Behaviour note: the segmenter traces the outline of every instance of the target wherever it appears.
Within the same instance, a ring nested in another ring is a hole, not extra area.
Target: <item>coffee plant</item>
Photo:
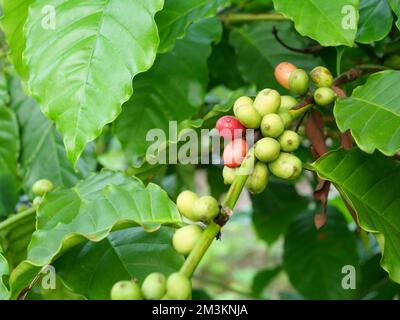
[[[242,296],[255,299],[272,296],[263,294],[276,279],[291,287],[293,299],[394,299],[400,295],[400,65],[400,0],[89,0],[2,0],[0,46],[0,299],[52,299],[179,300],[212,298],[206,292],[207,282],[199,273],[210,250],[232,240],[223,232],[234,219],[250,217],[251,224],[243,225],[270,249],[279,246],[279,259],[273,266],[264,255],[259,254],[253,284]],[[247,234],[239,236],[241,245],[222,254],[228,266],[220,276],[221,290],[230,290],[228,271],[253,262],[249,256],[230,264],[230,256],[248,249],[256,241]]]

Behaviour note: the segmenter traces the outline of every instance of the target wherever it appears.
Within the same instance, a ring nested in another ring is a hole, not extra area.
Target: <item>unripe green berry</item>
[[[235,102],[233,108],[234,114],[236,110],[236,109],[241,106],[244,105],[249,105],[247,104],[253,105],[253,101],[250,97],[246,96],[241,96],[243,97],[239,97]]]
[[[256,110],[252,104],[245,104],[238,106],[234,111],[234,113],[236,117],[246,128],[250,128],[255,129],[259,127],[261,122],[262,117],[261,116]]]
[[[281,150],[287,152],[292,152],[298,149],[300,145],[301,140],[299,135],[295,132],[290,130],[286,130],[278,139],[280,146]]]
[[[176,204],[178,209],[181,214],[190,220],[195,221],[197,221],[192,213],[192,210],[194,202],[199,198],[194,192],[190,191],[182,191],[177,198]]]
[[[147,300],[158,300],[162,299],[166,292],[166,277],[161,273],[156,272],[149,274],[145,279],[142,285],[142,291],[143,297]]]
[[[279,112],[286,111],[290,110],[298,104],[298,102],[294,97],[286,95],[281,97],[281,103],[280,107]]]
[[[203,196],[196,200],[193,205],[193,214],[196,219],[196,221],[201,221],[205,222],[209,221],[213,219],[218,215],[219,211],[219,207],[218,203],[216,199],[210,196]]]
[[[114,300],[143,300],[142,294],[139,286],[136,282],[132,281],[120,281],[116,283],[115,283],[111,290],[111,299]]]
[[[334,79],[329,69],[326,68],[322,66],[318,66],[311,71],[310,74],[312,82],[318,87],[331,87],[333,84]]]
[[[278,158],[274,161],[269,163],[269,168],[272,174],[274,174],[276,177],[288,180],[293,180],[300,176],[302,169],[302,163],[300,159],[290,153],[286,153],[282,152]]]
[[[317,89],[314,94],[314,99],[317,104],[321,106],[326,106],[332,103],[336,100],[337,96],[337,95],[334,90],[330,89],[332,88],[323,87]]]
[[[275,113],[277,112],[280,106],[281,102],[281,97],[279,93],[275,90],[271,89],[265,89],[260,92],[259,92],[254,101],[253,105],[257,112],[262,116],[267,115],[265,114]]]
[[[279,115],[275,114],[269,114],[265,116],[264,116],[261,123],[261,131],[264,137],[269,137],[276,138],[282,134],[284,130],[284,124],[282,120]]]
[[[176,230],[172,239],[173,245],[176,251],[184,255],[188,255],[191,251],[200,237],[202,233],[202,228],[197,225],[188,225],[183,227]]]
[[[257,159],[263,162],[269,162],[274,160],[277,159],[280,153],[280,149],[281,149],[280,145],[278,141],[272,138],[267,137],[258,141],[255,146],[255,155]]]
[[[42,179],[37,181],[33,184],[32,189],[33,193],[38,196],[42,196],[47,193],[52,191],[54,188],[54,186],[52,182],[47,179]]]
[[[301,95],[305,94],[308,90],[309,82],[309,78],[306,72],[302,69],[295,69],[291,74],[289,80],[289,89],[296,94]]]
[[[393,54],[386,58],[385,57],[384,65],[388,67],[396,70],[400,70],[400,55],[398,54]]]
[[[289,111],[280,111],[278,114],[281,118],[284,124],[284,127],[287,128],[292,123],[293,119],[293,118]]]
[[[167,293],[170,299],[175,300],[186,300],[190,299],[192,288],[191,281],[186,277],[178,272],[177,272],[170,275],[167,280]]]
[[[258,194],[264,191],[268,183],[269,172],[266,164],[262,162],[257,162],[254,167],[254,169],[252,173],[248,178],[246,183],[246,187],[249,191],[250,192],[254,194]]]
[[[227,166],[224,166],[223,171],[224,184],[228,185],[232,184],[236,176],[236,168],[231,168]]]

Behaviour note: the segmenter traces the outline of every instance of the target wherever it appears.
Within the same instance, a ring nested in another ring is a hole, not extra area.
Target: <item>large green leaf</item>
[[[159,30],[160,42],[158,52],[163,53],[172,49],[177,39],[183,38],[188,27],[192,23],[215,14],[218,7],[225,0],[166,0],[164,8],[156,16],[156,22]]]
[[[172,246],[173,229],[164,227],[153,233],[144,232],[142,228],[137,227],[113,232],[106,238],[100,242],[87,242],[69,251],[54,264],[58,274],[74,292],[82,294],[89,299],[110,299],[110,290],[114,283],[121,280],[128,280],[134,278],[141,282],[149,273],[160,272],[166,275],[178,271],[184,259]]]
[[[400,28],[400,1],[398,0],[389,0],[389,3],[392,9],[398,18],[396,24],[399,30]]]
[[[9,290],[4,283],[3,277],[7,277],[9,274],[9,268],[7,260],[4,257],[1,253],[1,250],[0,252],[0,300],[6,300],[8,299],[10,294],[9,291]]]
[[[386,158],[378,153],[368,155],[355,148],[350,151],[341,150],[329,153],[312,165],[322,178],[333,182],[338,189],[348,200],[357,213],[361,227],[367,231],[375,233],[383,254],[381,265],[389,274],[394,281],[400,283],[400,213],[400,163]]]
[[[14,297],[31,281],[33,276],[39,272],[41,267],[51,262],[65,250],[87,239],[93,241],[99,241],[107,237],[112,229],[136,225],[140,225],[149,230],[155,230],[162,225],[177,225],[181,223],[181,218],[174,204],[163,190],[156,185],[150,183],[146,188],[138,178],[131,178],[119,173],[113,173],[106,170],[98,174],[94,174],[71,189],[63,189],[47,194],[42,204],[38,209],[37,224],[37,229],[34,233],[28,249],[27,261],[22,262],[13,272],[11,276],[11,285]]]
[[[360,0],[360,13],[359,26],[356,41],[363,43],[371,43],[382,39],[387,36],[390,31],[392,27],[393,19],[392,12],[387,0]]]
[[[296,215],[302,212],[307,208],[309,201],[305,198],[299,195],[296,191],[294,185],[285,182],[277,181],[271,181],[266,191],[261,194],[252,196],[253,212],[253,222],[258,236],[270,244],[274,243],[282,234],[286,233],[289,226]]]
[[[305,297],[311,299],[349,299],[355,296],[355,290],[347,290],[342,287],[342,279],[346,275],[342,273],[342,268],[347,265],[355,266],[356,271],[358,266],[358,257],[356,249],[356,238],[354,233],[350,232],[342,215],[335,209],[328,207],[328,220],[327,224],[318,230],[314,226],[314,212],[308,211],[298,216],[290,227],[285,239],[284,254],[284,266],[294,287]]]
[[[234,29],[231,33],[231,44],[234,46],[238,56],[238,67],[242,76],[247,82],[255,84],[261,89],[266,87],[281,88],[278,84],[274,76],[274,70],[276,65],[283,61],[289,61],[296,64],[299,68],[311,69],[318,63],[319,59],[310,59],[310,55],[293,52],[286,49],[277,41],[272,33],[273,26],[277,26],[280,36],[286,43],[299,48],[306,46],[305,39],[300,37],[293,31],[291,22],[282,22],[277,25],[273,22],[257,22]]]
[[[0,106],[0,216],[8,214],[14,211],[17,200],[17,168],[19,152],[19,136],[17,120],[14,112],[10,109],[4,106]]]
[[[27,41],[24,53],[30,74],[29,85],[34,96],[42,108],[43,113],[56,123],[58,129],[63,135],[68,158],[75,165],[86,144],[100,135],[104,126],[114,120],[121,111],[121,106],[132,94],[132,79],[135,75],[148,69],[153,64],[159,41],[156,24],[153,15],[163,7],[163,0],[138,0],[134,1],[116,0],[38,0],[31,5],[27,22],[25,26]],[[42,10],[44,6],[53,6],[56,13],[55,29],[43,27],[43,15]]]
[[[275,9],[292,19],[298,32],[302,35],[307,36],[317,41],[324,46],[335,46],[342,45],[353,46],[357,31],[358,7],[359,0],[337,0],[333,1],[321,0],[274,0]],[[347,25],[346,16],[348,13],[354,14],[354,25]],[[350,12],[347,11],[346,8],[352,8]]]
[[[121,142],[130,162],[134,164],[141,164],[147,149],[151,142],[146,141],[146,135],[150,129],[157,128],[164,131],[168,140],[169,121],[181,122],[195,114],[203,103],[208,79],[207,74],[207,58],[211,51],[211,43],[220,36],[221,28],[220,22],[216,19],[205,19],[194,24],[189,28],[185,38],[177,41],[173,50],[166,54],[159,55],[154,65],[148,72],[135,78],[134,88],[137,93],[125,104],[122,114],[115,123],[114,131]]]
[[[27,69],[25,64],[23,61],[23,52],[25,48],[26,41],[23,29],[25,22],[28,16],[28,12],[29,6],[35,1],[31,0],[3,0],[3,15],[1,20],[1,24],[6,35],[10,49],[11,57],[16,70],[23,78],[27,78]]]
[[[372,153],[377,149],[384,154],[389,156],[393,155],[400,150],[400,90],[398,90],[398,85],[400,81],[400,71],[384,71],[370,76],[366,84],[355,89],[351,97],[338,100],[335,105],[334,112],[339,129],[343,132],[350,129],[353,136],[358,146],[364,151],[368,153]]]
[[[62,141],[62,138],[55,128],[53,123],[43,116],[35,100],[24,95],[18,79],[14,76],[11,80],[11,107],[16,111],[20,127],[22,151],[20,160],[23,177],[23,184],[27,192],[29,192],[33,183],[39,179],[47,178],[53,182],[56,187],[63,186],[70,187],[76,184],[78,180],[83,178],[96,168],[96,162],[94,158],[93,149],[90,145],[86,148],[83,156],[79,159],[76,171],[68,160]]]

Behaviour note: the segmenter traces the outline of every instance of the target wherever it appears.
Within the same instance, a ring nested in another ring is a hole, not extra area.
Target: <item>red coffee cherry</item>
[[[290,76],[294,70],[298,69],[295,65],[288,62],[283,62],[279,64],[278,64],[275,69],[275,77],[279,84],[284,87],[284,88],[289,89],[289,80]]]
[[[235,140],[233,139],[238,138],[242,137],[245,131],[245,127],[242,125],[238,119],[232,116],[223,116],[218,120],[216,124],[216,128],[222,138],[223,137],[224,139]]]
[[[235,168],[239,166],[243,161],[247,153],[248,149],[247,142],[243,139],[235,139],[226,146],[223,153],[223,159],[224,165],[225,165],[231,168]]]

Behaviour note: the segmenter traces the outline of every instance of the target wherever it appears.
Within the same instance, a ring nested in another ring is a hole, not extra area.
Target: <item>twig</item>
[[[220,14],[220,20],[227,24],[244,23],[256,21],[284,21],[289,19],[280,14],[274,13],[257,14],[245,13],[234,13],[228,12],[230,13],[226,13]]]
[[[311,47],[303,48],[296,48],[288,45],[279,37],[277,28],[274,25],[272,32],[275,38],[282,46],[291,51],[299,53],[310,54],[314,54],[321,51],[324,47],[320,45],[316,45]]]

